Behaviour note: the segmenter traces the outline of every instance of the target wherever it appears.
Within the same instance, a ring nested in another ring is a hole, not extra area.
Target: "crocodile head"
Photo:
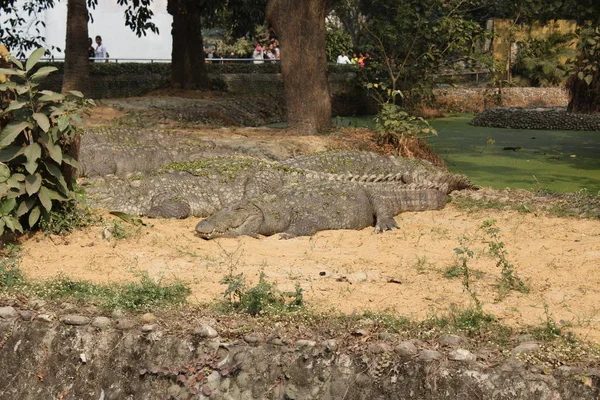
[[[205,239],[210,239],[220,237],[234,237],[246,235],[257,237],[259,233],[259,229],[264,220],[264,215],[259,207],[249,201],[241,201],[222,210],[197,224],[195,229],[198,235]]]

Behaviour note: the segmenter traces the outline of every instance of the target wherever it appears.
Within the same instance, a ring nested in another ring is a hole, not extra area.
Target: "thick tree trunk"
[[[201,10],[196,0],[168,0],[167,11],[173,16],[172,31],[172,63],[171,84],[173,87],[180,88],[187,90],[192,89],[209,89],[209,83],[208,75],[205,63],[205,58],[203,48],[203,40],[201,30]]]
[[[64,69],[62,91],[64,94],[70,90],[76,90],[81,91],[85,95],[89,95],[90,84],[89,80],[88,37],[88,13],[86,0],[68,0],[67,7],[67,27]],[[64,146],[63,151],[78,160],[80,143],[80,137],[77,135],[72,141]],[[71,190],[73,187],[73,183],[77,177],[77,173],[76,169],[66,164],[63,164],[63,173],[65,179]]]
[[[267,18],[279,37],[281,45],[281,66],[284,83],[287,108],[287,117],[288,127],[293,130],[312,133],[328,129],[331,125],[331,101],[328,88],[325,38],[326,36],[325,19],[328,0],[269,0],[267,8]]]
[[[88,95],[90,85],[89,80],[88,37],[88,13],[86,0],[68,0],[67,8],[67,25],[64,72],[62,91],[64,93],[70,90],[78,90]]]
[[[579,79],[577,75],[572,76],[567,83],[567,87],[569,91],[570,99],[567,109],[569,112],[582,113],[596,113],[600,112],[600,71],[596,71],[592,80],[589,85],[584,80]]]

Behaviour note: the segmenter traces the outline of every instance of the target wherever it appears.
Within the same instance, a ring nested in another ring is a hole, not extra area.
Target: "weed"
[[[468,242],[469,238],[465,235],[458,238],[460,247],[455,248],[454,251],[460,262],[458,270],[459,272],[458,276],[462,275],[463,278],[462,283],[464,290],[468,292],[477,310],[481,313],[481,303],[477,296],[476,291],[471,282],[472,273],[468,265],[468,260],[473,258],[473,251],[468,246]]]
[[[141,231],[140,224],[136,223],[130,223],[127,225],[125,225],[123,220],[114,219],[107,223],[104,227],[103,237],[108,240],[112,238],[118,240],[122,240],[139,235]]]
[[[481,227],[490,239],[489,244],[489,252],[492,257],[496,258],[496,266],[501,268],[501,278],[499,284],[498,284],[500,299],[504,298],[510,290],[514,290],[523,293],[529,293],[530,289],[518,276],[515,271],[515,266],[507,260],[507,252],[505,248],[505,244],[500,240],[499,234],[500,230],[496,225],[496,220],[491,219],[483,222]]]
[[[10,290],[21,286],[26,278],[18,267],[19,247],[13,244],[9,244],[0,254],[1,257],[0,262],[0,291]]]
[[[54,209],[41,218],[39,224],[41,230],[49,234],[54,234],[56,235],[71,232],[77,229],[88,226],[96,221],[96,220],[88,209],[83,207],[74,200],[61,203]]]
[[[412,267],[416,269],[417,273],[422,274],[426,272],[426,270],[432,266],[432,263],[428,261],[427,257],[426,256],[422,256],[422,257],[417,256],[415,261]]]
[[[540,340],[549,341],[561,336],[563,332],[562,330],[554,320],[551,315],[549,311],[549,305],[544,303],[544,311],[545,319],[540,326],[533,329],[532,333],[536,338]]]
[[[282,292],[277,289],[274,284],[267,281],[265,273],[261,271],[257,285],[251,288],[247,288],[245,277],[241,274],[235,275],[230,274],[225,276],[220,282],[228,286],[224,293],[225,302],[222,304],[223,308],[247,313],[253,316],[268,314],[277,314],[296,310],[303,307],[303,289],[297,284],[294,292]]]

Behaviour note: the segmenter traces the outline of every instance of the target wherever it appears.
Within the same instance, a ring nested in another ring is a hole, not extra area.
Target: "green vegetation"
[[[34,70],[35,66],[46,50],[41,48],[33,52],[24,66],[20,61],[13,57],[9,58],[16,68],[0,68],[0,73],[11,77],[11,80],[0,84],[0,91],[9,93],[8,98],[13,99],[7,104],[0,104],[2,111],[0,117],[8,117],[9,122],[0,132],[0,235],[6,230],[23,232],[24,228],[32,229],[41,221],[51,219],[51,212],[59,206],[64,209],[75,204],[72,184],[66,171],[70,168],[78,168],[78,162],[64,151],[80,132],[79,128],[82,124],[80,113],[85,112],[94,105],[93,101],[84,99],[82,93],[72,90],[68,96],[45,90],[39,90],[41,80],[57,69],[53,67],[45,67]]]

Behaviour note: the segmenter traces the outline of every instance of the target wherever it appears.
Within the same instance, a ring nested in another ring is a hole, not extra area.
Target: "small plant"
[[[481,227],[490,239],[489,244],[489,252],[492,257],[496,258],[496,266],[501,268],[501,278],[499,284],[499,293],[501,298],[505,297],[509,291],[514,290],[523,293],[529,293],[529,288],[518,276],[515,271],[516,267],[507,260],[507,252],[505,248],[505,244],[500,240],[499,234],[500,230],[496,225],[496,221],[492,219],[484,221]]]
[[[82,92],[73,91],[65,95],[46,90],[39,90],[40,81],[58,68],[49,66],[33,69],[46,50],[42,48],[33,51],[25,66],[17,59],[10,55],[9,61],[14,64],[15,68],[0,68],[0,73],[12,78],[0,84],[0,92],[12,100],[0,112],[0,118],[8,117],[9,121],[0,132],[0,236],[7,229],[14,231],[23,232],[23,224],[31,230],[56,207],[57,203],[70,203],[74,198],[71,188],[71,182],[67,182],[63,172],[67,166],[78,168],[78,162],[63,151],[79,134],[82,123],[80,112],[86,112],[94,104],[92,100],[84,99]]]
[[[267,281],[264,272],[261,271],[257,285],[251,288],[247,288],[245,277],[241,274],[236,275],[230,274],[224,277],[220,282],[228,286],[224,293],[226,308],[244,312],[254,316],[270,313],[278,313],[297,310],[303,306],[303,290],[297,283],[295,292],[282,292],[277,289],[274,284]]]
[[[460,262],[457,272],[459,277],[461,274],[463,278],[462,283],[464,290],[468,292],[474,304],[477,311],[481,313],[482,309],[481,303],[477,296],[476,291],[471,282],[472,273],[468,265],[468,260],[473,258],[473,251],[468,246],[468,237],[464,235],[458,238],[459,244],[460,246],[454,249],[455,254],[457,255]]]
[[[73,200],[63,203],[59,203],[57,207],[50,212],[44,215],[39,222],[39,228],[44,232],[55,235],[72,232],[76,229],[88,226],[96,221],[88,209],[83,207],[80,203],[73,199]]]
[[[411,116],[405,111],[397,105],[389,103],[382,103],[380,111],[375,120],[375,129],[377,133],[377,140],[379,145],[390,144],[398,147],[411,138],[422,138],[437,135],[437,132],[431,127],[427,121],[420,117]]]
[[[539,339],[545,341],[552,340],[562,335],[562,330],[557,324],[552,317],[549,311],[549,305],[544,303],[544,314],[545,318],[540,327],[535,328],[533,331],[534,336]]]
[[[19,249],[16,245],[10,244],[0,252],[0,292],[16,288],[22,285],[25,280],[25,278],[22,272],[18,267],[18,263]]]

